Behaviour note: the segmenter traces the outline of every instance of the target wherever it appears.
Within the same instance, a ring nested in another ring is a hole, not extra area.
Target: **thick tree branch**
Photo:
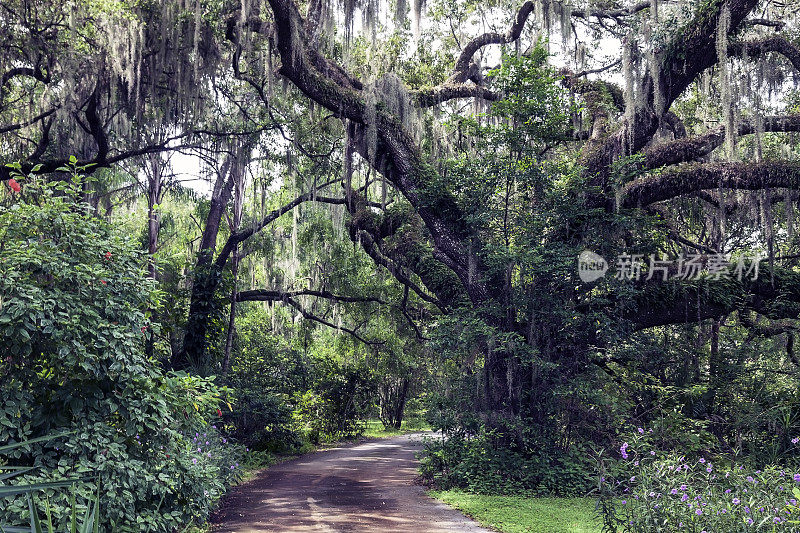
[[[368,110],[363,95],[344,79],[326,75],[330,71],[317,66],[323,59],[315,58],[318,52],[307,47],[303,20],[293,0],[269,0],[275,19],[275,30],[281,61],[279,72],[288,78],[307,96],[339,117],[348,119],[354,130],[352,138],[356,149],[377,171],[382,172],[414,207],[430,232],[437,254],[457,275],[475,303],[489,299],[488,289],[480,283],[473,283],[469,273],[467,252],[463,244],[470,234],[455,198],[438,188],[433,192],[437,178],[436,173],[397,118],[381,106]],[[371,142],[372,137],[366,135],[366,128],[375,128],[378,142]]]
[[[462,98],[481,98],[488,101],[495,101],[501,98],[499,94],[487,88],[477,85],[472,85],[464,83],[456,85],[445,84],[428,89],[411,90],[409,94],[419,107],[430,107],[453,99]]]
[[[739,310],[751,310],[773,319],[797,318],[800,311],[800,274],[787,269],[776,269],[771,271],[762,264],[758,277],[755,281],[745,275],[741,281],[734,277],[718,279],[704,278],[692,281],[673,280],[665,282],[652,281],[641,283],[641,291],[635,298],[634,304],[625,313],[625,318],[631,320],[637,330],[672,324],[693,323],[710,318],[718,318]]]
[[[644,167],[650,169],[696,160],[709,154],[715,149],[723,144],[725,140],[725,126],[720,126],[702,135],[658,144],[649,147],[644,150],[645,159]],[[785,115],[764,117],[762,126],[764,132],[793,132],[800,131],[800,115]],[[756,133],[757,127],[753,120],[745,120],[738,125],[738,135],[746,135]]]
[[[337,295],[325,290],[315,290],[307,289],[292,291],[282,291],[261,289],[238,292],[236,296],[236,301],[282,301],[287,298],[295,298],[299,296],[312,296],[326,299],[338,302],[351,303],[376,303],[389,306],[388,302],[376,297],[358,297]]]
[[[627,208],[643,207],[653,203],[666,200],[697,191],[716,188],[752,190],[781,187],[796,189],[800,186],[800,161],[768,161],[752,163],[728,163],[720,162],[701,164],[687,164],[664,170],[661,174],[649,176],[629,183],[623,189],[623,206]]]
[[[776,52],[786,57],[791,63],[795,69],[800,70],[800,49],[786,38],[780,35],[773,35],[765,38],[744,42],[735,42],[728,45],[728,56],[753,59],[758,59],[763,55],[769,52]]]
[[[468,80],[470,67],[472,59],[476,52],[485,46],[493,44],[507,44],[513,42],[519,38],[529,16],[534,11],[535,5],[533,1],[528,0],[519,9],[513,23],[505,34],[494,32],[488,32],[476,37],[464,46],[456,62],[453,73],[448,80],[447,85],[454,85],[461,84]]]
[[[693,17],[685,24],[674,32],[672,38],[661,51],[661,67],[657,73],[661,96],[658,101],[662,108],[655,110],[655,81],[648,72],[639,84],[638,92],[644,96],[633,111],[631,120],[626,121],[614,133],[599,132],[585,146],[582,160],[586,174],[592,178],[592,185],[606,188],[610,172],[610,163],[626,153],[636,153],[650,142],[658,128],[663,115],[699,74],[717,63],[716,42],[717,28],[723,1],[709,5],[698,6]],[[734,34],[757,4],[759,0],[725,0],[731,15],[728,35]],[[606,198],[596,198],[589,202],[595,205],[602,204],[612,207]]]

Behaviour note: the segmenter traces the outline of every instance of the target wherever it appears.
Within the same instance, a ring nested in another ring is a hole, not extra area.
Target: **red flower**
[[[104,285],[105,285],[108,283],[104,280],[100,280],[100,282]]]
[[[104,257],[105,257],[106,260],[111,260],[112,255],[110,251],[108,252],[106,252]]]
[[[141,327],[141,331],[143,334],[147,330],[147,326],[146,325]]]
[[[215,411],[217,411],[217,414],[220,418],[222,416],[222,412],[219,408]]]
[[[18,193],[21,191],[21,187],[19,183],[14,179],[13,178],[8,181],[10,187],[14,192]]]

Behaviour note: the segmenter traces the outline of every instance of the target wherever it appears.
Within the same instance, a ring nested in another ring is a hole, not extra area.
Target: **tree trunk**
[[[206,355],[208,326],[209,319],[214,309],[213,299],[221,274],[212,262],[218,233],[222,217],[232,192],[234,181],[232,174],[234,170],[233,156],[229,156],[218,171],[208,214],[202,236],[194,272],[189,312],[182,351],[178,356],[173,358],[172,365],[173,369],[184,369],[193,367],[202,373],[206,372],[210,366]]]
[[[222,374],[227,373],[230,362],[230,358],[235,332],[236,302],[239,260],[240,260],[238,243],[233,249],[231,258],[232,280],[232,287],[230,297],[230,307],[227,332],[222,364]],[[245,172],[239,172],[235,174],[234,203],[234,210],[233,219],[230,230],[232,235],[239,230],[241,224],[244,196]]]
[[[155,260],[155,255],[158,249],[158,242],[160,227],[160,214],[157,209],[162,199],[164,162],[159,154],[151,154],[149,158],[149,169],[147,173],[148,185],[147,197],[148,203],[148,274],[151,279],[157,280],[157,272]],[[154,356],[154,343],[155,339],[152,329],[146,334],[145,352],[150,359]],[[151,308],[151,316],[155,312]]]

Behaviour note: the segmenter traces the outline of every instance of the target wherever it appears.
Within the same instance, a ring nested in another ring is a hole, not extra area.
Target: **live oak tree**
[[[595,317],[599,306],[614,306],[616,298],[594,298],[592,287],[563,288],[566,292],[559,303],[573,309],[583,328],[559,328],[552,309],[544,311],[545,329],[566,331],[569,335],[537,331],[538,314],[512,308],[512,293],[536,291],[537,284],[510,260],[504,272],[489,262],[498,258],[485,249],[484,229],[461,206],[463,198],[415,136],[413,121],[416,110],[445,105],[456,98],[474,98],[491,102],[507,97],[493,87],[475,56],[490,45],[515,45],[529,25],[556,26],[547,17],[557,15],[568,51],[585,56],[587,45],[571,42],[575,20],[620,42],[624,89],[589,74],[611,70],[606,66],[563,65],[564,82],[584,110],[574,123],[570,138],[558,144],[569,146],[579,167],[580,189],[569,190],[572,201],[597,214],[582,223],[588,227],[617,210],[654,211],[662,205],[669,215],[669,200],[704,191],[721,219],[730,205],[747,203],[746,197],[734,202],[727,191],[793,189],[797,166],[790,160],[764,160],[760,146],[765,132],[796,131],[797,120],[783,104],[784,115],[765,115],[764,90],[785,91],[788,87],[767,74],[786,61],[786,72],[797,66],[798,51],[784,21],[791,27],[791,9],[746,0],[658,7],[647,3],[614,9],[580,8],[548,3],[538,12],[533,1],[519,7],[509,26],[464,40],[447,76],[434,86],[406,87],[390,72],[370,81],[358,79],[319,46],[327,5],[311,3],[304,14],[293,1],[270,1],[274,25],[270,27],[280,59],[279,74],[293,82],[306,96],[344,120],[348,127],[344,167],[355,151],[412,206],[404,215],[377,213],[353,203],[351,233],[379,263],[390,264],[395,272],[414,272],[444,310],[467,304],[483,311],[483,318],[497,333],[516,334],[517,342],[535,345],[546,358],[567,368],[586,364],[590,347],[604,344],[586,318]],[[795,273],[777,267],[754,283],[702,281],[698,283],[642,284],[634,294],[633,305],[620,305],[606,314],[630,322],[632,329],[724,316],[738,308],[756,311],[772,318],[796,317],[796,305],[770,307],[773,298],[796,302]],[[519,414],[521,391],[542,386],[531,374],[520,367],[511,342],[493,346],[487,338],[483,349],[486,410]],[[711,77],[721,98],[720,127],[691,136],[672,109],[704,75]],[[756,135],[754,161],[737,162],[736,138],[743,135]],[[418,222],[418,241],[412,246],[390,246],[393,233]],[[587,230],[578,225],[558,237],[574,249],[587,244]],[[621,184],[617,179],[619,162],[641,152],[633,173]],[[733,73],[744,77],[754,62],[763,74],[744,78],[750,95],[737,88]],[[723,219],[719,230],[723,235],[710,247],[726,251]],[[733,105],[741,107],[750,104],[754,116],[743,116]],[[627,235],[608,232],[606,240],[624,240]],[[769,14],[766,20],[753,14],[759,7]],[[685,313],[687,305],[697,306],[698,313]],[[531,42],[517,46],[524,54]],[[727,138],[726,155],[719,153]]]
[[[451,345],[463,348],[461,368],[479,381],[477,406],[493,423],[520,416],[546,425],[566,411],[552,402],[552,392],[591,367],[615,376],[610,346],[640,330],[738,317],[746,329],[766,321],[784,334],[783,320],[799,316],[800,280],[792,268],[793,227],[799,175],[793,135],[800,127],[793,87],[800,64],[796,8],[778,2],[750,0],[569,4],[550,0],[517,4],[437,3],[427,7],[420,1],[389,6],[373,1],[343,2],[248,1],[111,7],[89,1],[69,7],[43,2],[11,2],[1,16],[8,58],[0,65],[0,128],[4,149],[30,172],[52,172],[71,153],[99,167],[173,146],[275,129],[302,160],[322,159],[339,170],[333,181],[310,179],[291,201],[233,232],[214,258],[216,234],[208,239],[202,261],[222,271],[238,246],[277,218],[312,200],[346,207],[350,239],[405,288],[401,309],[409,297],[427,305],[431,313],[475,326]],[[647,255],[686,250],[742,255],[754,247],[768,252],[758,279],[627,280],[582,284],[577,277],[575,256],[586,247],[611,258],[623,252]],[[310,151],[280,128],[273,111],[289,102],[289,109],[323,109],[322,123],[339,122],[340,150]],[[268,287],[239,293],[236,300],[280,300],[310,319],[321,320],[298,302],[299,296],[346,302],[350,296],[310,287],[294,292]],[[206,353],[203,305],[217,287],[214,281],[194,297],[183,359],[202,360]],[[247,106],[238,106],[221,80],[232,83],[266,113],[254,121]],[[237,127],[211,128],[212,111],[240,115]],[[154,123],[170,125],[159,141],[145,141],[136,133]],[[126,27],[125,46],[110,37],[116,27]]]

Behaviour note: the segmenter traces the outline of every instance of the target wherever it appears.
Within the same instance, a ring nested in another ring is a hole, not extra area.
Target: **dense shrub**
[[[368,417],[373,406],[375,384],[369,368],[362,364],[348,365],[331,358],[319,357],[314,363],[314,378],[311,389],[298,396],[294,415],[298,424],[308,432],[313,442],[328,441],[358,436],[363,430],[363,422]]]
[[[371,369],[357,359],[349,362],[325,341],[315,343],[308,328],[294,323],[291,316],[278,309],[274,318],[258,303],[245,308],[237,322],[238,339],[231,358],[232,366],[226,378],[236,397],[236,410],[225,415],[226,424],[237,438],[255,449],[276,452],[292,452],[309,441],[316,443],[354,436],[359,433],[373,403],[375,385]],[[282,335],[276,329],[284,330]]]
[[[293,405],[292,398],[295,391],[303,386],[306,374],[300,355],[294,347],[280,336],[271,333],[271,318],[259,303],[244,308],[236,323],[237,339],[231,361],[231,368],[226,377],[226,383],[232,388],[236,401],[236,410],[224,414],[226,427],[236,439],[254,449],[272,452],[291,452],[300,442],[301,436],[293,419]]]
[[[482,494],[540,494],[583,495],[592,488],[594,463],[581,447],[574,447],[563,451],[552,448],[521,450],[506,442],[495,432],[483,429],[478,435],[471,437],[455,434],[443,439],[437,438],[425,440],[425,454],[421,460],[421,475],[429,482],[442,489],[459,488]]]
[[[148,322],[148,312],[159,304],[153,284],[145,277],[143,258],[127,237],[96,216],[80,199],[83,180],[78,176],[51,186],[22,179],[23,192],[0,210],[0,331],[4,339],[0,349],[0,442],[15,442],[69,432],[60,438],[32,443],[0,456],[0,463],[36,467],[31,472],[14,480],[16,484],[78,475],[88,479],[81,487],[87,498],[100,483],[101,522],[107,531],[170,531],[205,515],[237,473],[235,447],[226,445],[212,424],[222,413],[221,393],[210,379],[201,379],[182,374],[165,374],[144,355],[144,340],[158,326]],[[24,500],[6,501],[0,507],[0,522],[19,521],[28,511]],[[63,521],[67,494],[52,492],[47,494],[56,516]]]

